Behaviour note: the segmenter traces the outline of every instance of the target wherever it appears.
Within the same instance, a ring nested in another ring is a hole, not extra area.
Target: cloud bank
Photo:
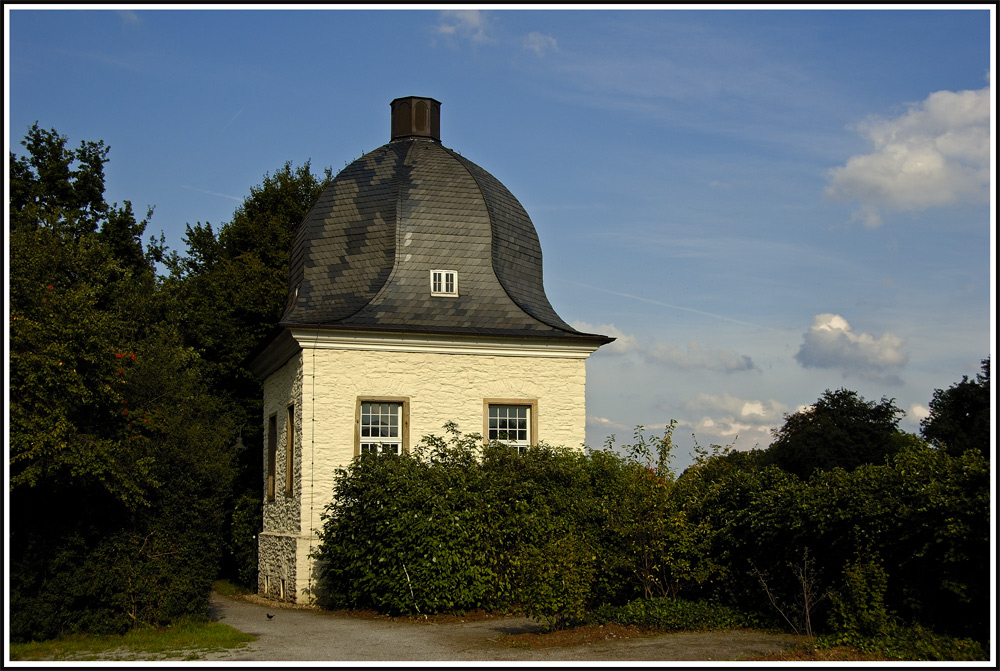
[[[787,406],[773,399],[745,399],[725,393],[718,395],[700,393],[685,404],[685,413],[701,419],[684,421],[683,425],[691,429],[699,443],[705,446],[709,444],[729,444],[735,441],[734,448],[741,450],[747,450],[757,447],[765,447],[770,444],[773,429],[783,423]]]
[[[661,343],[648,348],[645,353],[647,359],[653,362],[665,364],[675,368],[686,370],[698,369],[725,372],[734,372],[754,370],[755,366],[749,356],[739,354],[735,352],[702,346],[700,343],[692,341],[685,347],[680,347],[670,344]]]
[[[882,224],[882,213],[894,211],[917,211],[964,201],[982,199],[988,195],[990,176],[990,86],[978,90],[934,92],[920,103],[912,104],[906,113],[895,118],[872,117],[858,125],[857,131],[872,143],[871,153],[851,157],[845,165],[831,170],[826,195],[834,200],[859,202],[860,206],[853,214],[854,219],[861,220],[866,227],[873,228]]]
[[[687,370],[708,370],[726,373],[757,370],[750,357],[732,351],[705,346],[695,341],[690,342],[684,347],[666,343],[658,343],[648,346],[642,345],[634,335],[625,333],[611,324],[604,324],[595,326],[585,322],[575,321],[571,325],[582,332],[599,333],[615,337],[616,341],[601,348],[601,352],[613,355],[623,355],[635,353],[648,363],[662,364],[676,369]]]

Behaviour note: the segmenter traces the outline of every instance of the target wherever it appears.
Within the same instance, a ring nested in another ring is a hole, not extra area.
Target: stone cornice
[[[283,330],[249,363],[251,371],[261,380],[283,365],[300,351],[308,349],[324,350],[373,351],[498,356],[587,359],[602,343],[595,341],[575,339],[531,338],[489,336],[462,336],[354,331],[350,332],[315,328],[289,327]]]

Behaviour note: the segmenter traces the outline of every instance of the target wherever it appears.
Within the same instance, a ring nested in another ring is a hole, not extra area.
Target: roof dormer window
[[[453,270],[430,270],[431,296],[458,297],[458,287],[457,272]]]

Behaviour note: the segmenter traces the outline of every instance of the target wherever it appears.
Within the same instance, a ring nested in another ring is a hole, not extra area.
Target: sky
[[[791,9],[553,7],[549,9],[322,7],[56,9],[8,4],[5,8],[7,150],[23,156],[20,141],[34,122],[69,138],[69,146],[101,139],[110,147],[106,198],[131,202],[138,215],[154,207],[148,230],[183,255],[186,224],[224,225],[252,188],[288,163],[336,171],[389,141],[389,101],[400,96],[428,96],[441,101],[441,142],[492,173],[518,198],[532,219],[542,244],[545,291],[557,313],[576,328],[618,338],[587,359],[587,445],[631,443],[636,425],[657,436],[675,419],[676,468],[690,464],[692,446],[766,447],[785,416],[813,403],[827,390],[850,389],[872,402],[890,398],[906,413],[899,428],[916,433],[935,392],[979,373],[981,360],[995,353],[995,152],[989,137],[994,124],[995,11],[991,5],[870,9],[813,6]]]

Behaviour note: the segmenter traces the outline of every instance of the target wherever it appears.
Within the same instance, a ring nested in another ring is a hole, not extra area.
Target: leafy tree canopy
[[[204,373],[216,391],[239,401],[246,411],[242,423],[258,425],[259,386],[243,365],[245,359],[275,325],[283,312],[287,295],[289,257],[294,237],[301,222],[332,177],[329,167],[320,175],[313,173],[308,162],[295,169],[289,162],[273,175],[266,174],[261,185],[251,188],[251,193],[235,211],[232,219],[216,232],[210,223],[188,225],[185,238],[187,255],[172,257],[168,263],[171,273],[169,283],[178,298],[181,324],[185,340],[201,355],[206,365]]]
[[[974,380],[969,380],[968,376],[963,376],[962,380],[946,390],[935,390],[930,405],[930,415],[921,422],[921,435],[935,446],[954,456],[960,455],[967,450],[976,450],[988,459],[990,450],[991,409],[990,398],[990,358],[981,361],[981,371]]]
[[[330,168],[316,175],[308,162],[295,168],[289,162],[273,174],[267,174],[235,211],[231,220],[216,231],[209,222],[187,226],[185,241],[187,249],[183,256],[174,254],[165,260],[170,273],[165,284],[176,300],[175,317],[185,343],[199,355],[200,374],[214,396],[229,400],[233,405],[231,417],[241,434],[233,502],[227,502],[226,509],[233,512],[227,524],[226,539],[230,552],[224,556],[224,573],[250,587],[256,587],[256,539],[261,526],[260,505],[262,490],[262,386],[244,366],[245,359],[277,323],[285,307],[288,288],[288,266],[292,242],[304,217],[333,177]]]
[[[160,622],[202,607],[216,569],[221,515],[219,501],[232,480],[230,411],[206,389],[198,373],[196,353],[182,346],[174,319],[174,302],[153,269],[163,247],[152,243],[145,250],[140,239],[147,221],[136,221],[128,201],[122,206],[105,202],[103,167],[109,150],[100,142],[83,142],[77,150],[67,148],[67,138],[34,125],[23,140],[28,156],[10,155],[10,431],[9,446],[11,609],[12,638],[37,638],[75,630],[118,631],[136,624]]]
[[[862,464],[881,463],[913,438],[898,429],[898,424],[904,413],[891,399],[882,398],[881,402],[867,401],[856,392],[841,388],[835,391],[826,390],[814,405],[785,417],[785,424],[773,431],[774,441],[764,454],[764,461],[805,478],[815,470],[827,470],[838,466],[850,470]]]

